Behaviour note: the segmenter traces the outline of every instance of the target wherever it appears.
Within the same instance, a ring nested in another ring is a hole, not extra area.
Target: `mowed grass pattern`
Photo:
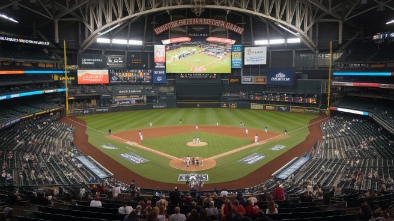
[[[201,132],[189,132],[191,133],[186,133],[158,138],[145,139],[142,143],[142,145],[146,146],[159,151],[164,152],[171,155],[179,158],[186,157],[187,155],[195,157],[203,157],[208,158],[246,145],[250,143],[250,139],[244,139],[221,135]],[[187,146],[187,142],[192,142],[193,137],[198,137],[202,141],[207,143],[207,145],[202,147],[195,147]]]
[[[304,140],[309,133],[308,126],[310,120],[317,117],[318,115],[252,110],[209,108],[198,108],[182,109],[175,109],[149,110],[121,112],[80,116],[80,118],[86,121],[88,126],[87,132],[89,136],[89,142],[111,157],[130,169],[139,174],[154,180],[171,183],[177,183],[178,174],[187,172],[174,169],[169,164],[170,159],[140,149],[129,145],[106,138],[107,131],[110,127],[113,133],[130,130],[137,130],[149,127],[149,122],[153,122],[153,127],[170,126],[178,126],[181,118],[183,125],[216,125],[217,121],[221,125],[239,127],[241,121],[244,122],[246,127],[263,130],[266,125],[270,131],[283,133],[284,129],[288,130],[288,136],[274,141],[219,158],[216,167],[198,173],[205,173],[209,175],[209,183],[213,183],[229,181],[238,179],[257,169],[296,145]],[[181,157],[188,154],[182,145],[182,147],[162,145],[160,143],[166,143],[167,138],[163,138],[151,139],[144,140],[143,145],[150,146],[155,149],[168,153],[166,148],[171,149],[171,155]],[[134,165],[130,163],[118,156],[121,153],[127,153],[128,151],[149,160],[149,163]],[[236,161],[253,154],[254,153],[261,154],[267,156],[262,160],[251,165],[243,164]],[[232,146],[226,139],[221,139],[220,135],[213,135],[222,140],[219,148],[228,149]],[[101,145],[109,143],[119,148],[118,150],[111,150],[100,148]],[[189,134],[180,135],[179,142],[183,143],[184,139],[191,140],[194,136],[192,132],[189,136]],[[287,147],[279,151],[271,151],[270,148],[277,144],[285,145]],[[206,153],[194,152],[199,156]],[[236,138],[237,142],[243,142],[242,139]]]

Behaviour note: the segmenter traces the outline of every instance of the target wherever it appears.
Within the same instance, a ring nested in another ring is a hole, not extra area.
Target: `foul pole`
[[[64,64],[65,80],[65,89],[66,87],[65,96],[65,104],[66,112],[66,116],[67,118],[69,114],[68,101],[68,80],[67,67],[67,63],[66,46],[66,40],[64,40]]]

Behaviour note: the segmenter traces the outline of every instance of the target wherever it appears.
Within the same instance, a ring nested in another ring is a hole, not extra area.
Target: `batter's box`
[[[276,145],[273,147],[269,149],[273,151],[278,151],[287,147],[283,145]]]
[[[251,155],[242,159],[238,160],[238,162],[246,164],[252,164],[256,163],[256,162],[261,160],[267,156],[263,155],[260,154],[255,153]]]
[[[178,181],[183,182],[194,180],[198,180],[209,181],[208,176],[208,174],[179,174],[178,177]]]
[[[122,153],[124,154],[119,154],[119,156],[120,156],[126,160],[132,163],[133,164],[138,164],[147,162],[150,161],[139,156],[132,153]]]

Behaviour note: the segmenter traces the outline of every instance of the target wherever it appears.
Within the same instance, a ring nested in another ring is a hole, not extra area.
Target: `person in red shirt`
[[[254,201],[250,199],[248,199],[248,201],[249,205],[247,207],[246,205],[245,211],[246,209],[246,215],[253,219],[256,218],[257,218],[258,214],[261,209],[260,208],[257,204],[254,204]]]
[[[237,214],[239,212],[241,212],[243,216],[244,215],[246,214],[246,211],[243,205],[240,205],[238,200],[235,199],[233,202],[234,208],[235,206]]]
[[[285,200],[285,196],[284,189],[280,186],[279,182],[278,185],[277,183],[273,192],[273,199],[276,200]]]

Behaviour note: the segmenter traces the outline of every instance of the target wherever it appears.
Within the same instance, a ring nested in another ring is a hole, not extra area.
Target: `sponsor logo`
[[[99,147],[106,149],[119,149],[111,144],[104,144],[106,145],[102,145]]]
[[[238,78],[230,78],[229,81],[229,83],[239,83],[240,81],[240,79]]]
[[[96,112],[107,112],[110,110],[107,108],[99,108],[101,109],[96,109]]]
[[[264,54],[265,54],[265,51],[260,51],[254,50],[250,48],[246,50],[247,55],[254,55],[259,54],[257,55]]]
[[[252,164],[253,164],[261,160],[266,157],[265,155],[255,154],[257,153],[253,154],[249,156],[242,159],[238,160],[238,162],[251,165]]]
[[[253,78],[251,77],[243,77],[242,80],[242,82],[253,82]]]
[[[278,111],[289,111],[289,107],[287,106],[279,106],[278,109]]]
[[[275,145],[274,147],[270,148],[270,150],[277,151],[281,150],[282,149],[286,148],[286,146],[282,145]]]
[[[121,156],[121,157],[130,162],[133,164],[138,164],[148,162],[150,161],[139,156],[132,153],[124,153],[119,155]]]
[[[276,110],[275,106],[268,105],[264,108],[267,110]]]
[[[279,73],[274,76],[276,77],[271,77],[271,81],[282,82],[290,82],[291,80],[291,78],[287,77],[286,76],[284,73],[280,72]]]
[[[196,174],[192,173],[194,174],[179,174],[178,177],[178,181],[190,181],[194,180],[197,181],[201,180],[205,181],[209,181],[209,179],[208,174]]]
[[[159,76],[155,79],[160,82],[161,81],[163,80],[161,76]]]
[[[263,61],[263,57],[248,57],[247,56],[246,61],[251,63],[255,63]]]

